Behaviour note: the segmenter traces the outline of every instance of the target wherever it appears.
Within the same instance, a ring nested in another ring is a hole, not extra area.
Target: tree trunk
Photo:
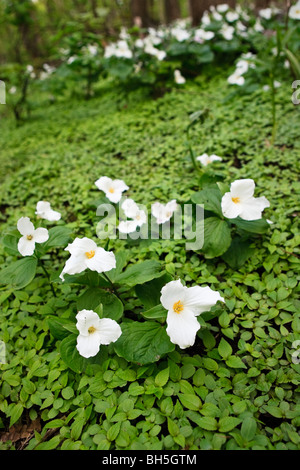
[[[164,0],[164,7],[166,23],[170,23],[181,17],[181,12],[179,0]]]
[[[147,0],[131,0],[131,11],[133,23],[138,26],[142,27],[146,27],[150,26],[150,20],[148,12],[148,4]]]
[[[261,9],[266,8],[270,6],[271,0],[256,0],[255,3],[256,10],[257,9]]]

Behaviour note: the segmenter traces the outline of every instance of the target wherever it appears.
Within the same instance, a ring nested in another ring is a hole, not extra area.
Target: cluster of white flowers
[[[139,207],[135,201],[131,198],[127,198],[121,203],[121,208],[128,220],[119,222],[118,230],[122,233],[127,234],[135,232],[137,228],[143,226],[147,221],[147,215],[145,211]],[[119,203],[121,200],[124,192],[128,190],[129,188],[123,180],[117,179],[112,179],[106,176],[101,176],[95,183],[98,189],[104,192],[105,196],[113,203]],[[170,220],[177,208],[176,200],[172,200],[166,204],[156,202],[151,205],[151,214],[155,217],[157,224],[162,224]]]
[[[244,85],[245,81],[244,75],[248,70],[250,68],[255,68],[255,62],[254,64],[255,56],[255,55],[250,52],[249,53],[243,54],[236,64],[236,68],[233,74],[230,75],[227,80],[229,84],[237,85],[241,86]]]
[[[300,1],[298,0],[298,1],[294,6],[293,4],[289,10],[289,18],[297,20],[300,20]]]

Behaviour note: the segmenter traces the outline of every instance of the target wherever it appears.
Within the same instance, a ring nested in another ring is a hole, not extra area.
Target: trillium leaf
[[[237,228],[250,233],[259,234],[263,234],[268,230],[270,226],[266,219],[261,219],[250,221],[244,220],[238,217],[239,218],[233,219],[229,219],[230,223],[234,224]]]
[[[162,268],[160,262],[155,260],[147,260],[137,264],[127,267],[125,271],[115,277],[115,282],[118,284],[124,284],[131,287],[142,284],[162,275]]]
[[[76,284],[94,287],[102,287],[107,288],[111,287],[111,285],[106,279],[96,272],[94,271],[87,270],[82,273],[73,275],[65,274],[64,277],[64,282],[68,284],[70,283],[72,284]]]
[[[112,269],[109,273],[109,278],[110,278],[112,282],[114,282],[116,277],[120,275],[122,271],[126,264],[128,255],[127,254],[125,251],[121,251],[115,254],[116,261],[116,268]]]
[[[53,227],[48,230],[49,236],[48,240],[42,245],[42,247],[45,252],[52,248],[62,247],[66,247],[70,240],[72,231],[69,227],[65,226],[55,226],[57,227]]]
[[[237,269],[244,265],[245,262],[251,257],[255,250],[250,247],[251,242],[247,240],[243,240],[239,237],[235,237],[232,241],[230,246],[228,250],[222,255],[223,260],[233,269]]]
[[[214,186],[210,186],[198,192],[194,193],[191,197],[192,202],[196,204],[203,204],[206,211],[209,211],[221,217],[223,216],[221,207],[221,203],[222,195],[219,188],[215,184]]]
[[[7,253],[14,256],[19,256],[20,254],[18,250],[18,242],[21,235],[19,232],[15,231],[10,233],[5,234],[1,240],[2,243]]]
[[[157,361],[165,354],[174,350],[175,349],[175,345],[171,343],[165,328],[159,323],[154,321],[140,322],[131,321],[131,322],[121,324],[122,334],[114,345],[115,352],[120,356],[131,362],[142,364],[149,364]]]
[[[37,258],[32,256],[28,256],[21,259],[11,264],[7,267],[2,270],[0,274],[0,285],[10,285],[16,289],[21,289],[28,285],[34,278],[36,274],[37,264]]]
[[[210,217],[204,220],[204,244],[201,250],[206,254],[207,258],[212,258],[220,256],[224,254],[228,249],[231,243],[231,235],[230,230],[226,221],[220,219],[215,217]]]
[[[49,328],[51,333],[56,339],[61,340],[70,335],[70,331],[71,332],[75,334],[78,333],[75,323],[68,319],[55,317],[50,317],[47,319]]]
[[[160,301],[161,291],[162,287],[172,280],[172,275],[166,273],[161,276],[157,278],[143,284],[136,285],[135,290],[137,295],[143,304],[144,308],[148,310],[159,305]]]
[[[106,357],[103,350],[101,351],[95,356],[88,359],[85,358],[80,355],[76,347],[77,341],[77,335],[73,334],[70,334],[61,341],[59,350],[61,355],[61,358],[70,369],[77,373],[83,372],[89,364],[100,364],[100,360],[104,360]],[[102,345],[101,349],[105,347]]]
[[[103,308],[103,317],[110,318],[114,320],[118,320],[122,317],[123,311],[123,305],[119,298],[113,294],[99,288],[91,287],[86,290],[77,300],[77,308],[79,312],[84,309],[91,310],[95,310],[101,303]]]
[[[144,311],[141,312],[144,318],[151,319],[166,318],[167,316],[167,312],[162,305],[156,305],[156,306],[151,308],[151,309]]]

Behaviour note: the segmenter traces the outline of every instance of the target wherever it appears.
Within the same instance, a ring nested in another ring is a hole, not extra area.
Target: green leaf
[[[252,417],[248,417],[244,418],[241,428],[241,434],[244,439],[249,442],[250,441],[253,439],[256,433],[257,425],[255,419]]]
[[[159,360],[161,356],[175,349],[175,345],[171,343],[164,326],[159,323],[154,321],[143,322],[139,322],[130,321],[130,322],[121,324],[122,334],[114,345],[114,349],[118,355],[124,358],[128,361],[143,364],[152,363]]]
[[[77,341],[77,335],[71,334],[63,339],[60,344],[60,349],[59,347],[60,354],[62,359],[68,367],[76,373],[80,373],[84,371],[89,364],[98,363],[99,365],[101,361],[105,359],[105,356],[101,350],[96,356],[91,358],[87,359],[81,356],[78,351],[76,347]],[[103,354],[103,359],[101,358]],[[100,347],[103,348],[103,346]]]
[[[205,430],[209,431],[213,431],[217,430],[217,422],[215,418],[213,417],[205,416],[203,417],[198,417],[197,420],[197,422],[194,418],[193,421],[195,421],[198,426]]]
[[[196,395],[192,394],[183,394],[179,393],[178,395],[179,399],[183,406],[190,410],[195,411],[199,411],[199,410],[201,406],[201,402],[200,398]]]
[[[19,233],[19,238],[15,230],[15,232],[5,234],[1,240],[2,243],[5,248],[6,252],[11,255],[17,256],[21,255],[20,254],[18,250],[18,241],[21,236]]]
[[[191,197],[192,202],[199,205],[203,204],[206,211],[212,212],[221,217],[223,217],[221,206],[222,195],[217,185],[215,185],[206,188],[198,192],[194,193]]]
[[[155,384],[158,386],[162,387],[168,382],[169,378],[169,367],[167,367],[167,368],[161,371],[156,375],[155,380]]]
[[[220,219],[215,217],[210,217],[204,220],[204,244],[201,251],[203,251],[207,258],[213,258],[218,257],[224,254],[228,249],[230,245],[231,241],[231,237],[230,230],[226,221]]]
[[[231,357],[232,352],[232,348],[228,342],[223,338],[222,338],[220,342],[218,347],[218,351],[220,355],[223,359],[228,359],[230,355]]]
[[[17,403],[16,405],[15,403],[10,411],[10,420],[9,427],[10,427],[18,421],[21,416],[23,412],[24,407],[23,406],[21,403]]]
[[[42,245],[42,248],[44,252],[48,251],[50,248],[65,247],[67,246],[71,238],[72,229],[66,226],[55,226],[57,227],[53,227],[48,230],[49,236],[48,240]]]
[[[77,303],[77,307],[78,311],[85,309],[90,310],[94,310],[101,304],[103,308],[103,318],[110,318],[117,321],[122,317],[124,308],[122,303],[120,299],[113,294],[109,292],[103,290],[99,288],[90,287],[78,298]]]
[[[160,302],[161,291],[162,287],[172,280],[172,275],[166,273],[161,276],[157,278],[143,284],[136,285],[135,290],[137,295],[143,304],[146,310],[149,310],[161,303]]]
[[[115,282],[118,284],[124,284],[131,287],[150,281],[155,278],[160,277],[162,273],[162,268],[160,262],[153,260],[147,260],[128,267],[127,267],[125,271],[115,277]]]
[[[225,417],[220,419],[219,422],[219,432],[229,432],[241,423],[241,419],[234,417],[232,417],[228,416],[230,417]]]
[[[230,356],[226,361],[226,363],[229,367],[234,368],[247,368],[247,367],[241,359],[237,356]]]
[[[230,246],[228,250],[222,255],[222,259],[233,269],[239,269],[254,253],[255,249],[250,247],[251,242],[247,240],[243,240],[239,237],[235,237],[232,241]]]
[[[76,326],[71,320],[63,318],[59,318],[54,316],[52,318],[52,316],[48,318],[47,319],[48,325],[51,333],[56,339],[61,340],[70,335],[70,332],[74,333],[78,333]]]
[[[9,285],[17,289],[21,289],[27,286],[34,278],[36,274],[37,264],[37,258],[32,256],[28,256],[21,259],[11,264],[7,267],[2,270],[0,274],[0,284]]]
[[[239,218],[233,219],[228,219],[229,221],[243,231],[256,234],[264,234],[270,227],[269,223],[264,219],[263,218],[256,220],[250,221],[244,220],[238,217]]]
[[[141,312],[142,316],[148,319],[152,319],[165,318],[167,317],[167,310],[161,305],[157,305],[149,310]]]

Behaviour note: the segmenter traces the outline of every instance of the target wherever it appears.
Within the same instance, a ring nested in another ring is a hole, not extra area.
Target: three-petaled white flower
[[[98,247],[94,241],[85,237],[81,239],[77,238],[64,249],[72,255],[66,262],[62,272],[61,271],[60,277],[63,281],[65,274],[73,275],[74,274],[78,274],[82,272],[86,269],[100,273],[106,272],[116,267],[116,261],[114,253],[105,251],[102,247]]]
[[[177,204],[176,200],[172,200],[167,203],[168,204],[163,204],[159,202],[152,204],[151,208],[151,212],[152,214],[156,219],[157,224],[163,224],[168,221],[170,220],[177,208]]]
[[[104,176],[103,176],[94,183],[96,184],[97,188],[103,191],[108,199],[113,203],[117,203],[121,200],[123,192],[129,189],[129,188],[125,183],[124,181],[117,179],[114,180],[108,177]]]
[[[291,6],[291,8],[289,10],[289,16],[291,19],[295,19],[300,20],[300,1],[298,1],[295,5]]]
[[[147,216],[146,212],[139,208],[133,199],[127,198],[122,204],[122,208],[126,217],[133,220],[120,221],[118,228],[121,233],[130,233],[135,232],[136,228],[141,226],[147,222]]]
[[[264,197],[254,198],[255,182],[251,179],[241,179],[233,182],[230,187],[230,192],[225,193],[221,202],[222,212],[225,217],[231,219],[239,217],[248,221],[261,219],[262,213],[264,209],[270,206],[270,202]]]
[[[47,241],[49,237],[48,229],[42,228],[37,228],[36,230],[33,224],[28,217],[21,217],[17,223],[17,227],[22,236],[19,240],[18,245],[18,250],[22,256],[29,256],[33,255],[35,248],[35,243],[43,243]]]
[[[204,154],[197,157],[196,159],[201,162],[202,165],[205,166],[206,166],[211,163],[215,161],[222,161],[222,158],[214,154],[209,156],[207,153],[204,153]]]
[[[188,288],[182,284],[181,280],[176,280],[168,283],[162,288],[160,301],[164,308],[168,310],[167,319],[167,327],[166,331],[172,343],[176,344],[182,349],[192,346],[196,338],[196,334],[200,327],[197,316],[204,312],[208,311],[219,301],[225,301],[218,292],[213,291],[210,287],[204,287],[196,286]]]
[[[97,313],[91,310],[81,310],[76,316],[77,321],[76,326],[79,332],[77,339],[77,343],[76,347],[80,355],[86,358],[95,356],[99,351],[101,345],[107,345],[117,340],[122,333],[121,329],[117,322],[108,318],[100,318]]]
[[[45,219],[49,221],[57,221],[61,219],[61,214],[58,212],[53,210],[50,203],[46,201],[39,201],[37,204],[35,214],[39,217],[43,219]]]

